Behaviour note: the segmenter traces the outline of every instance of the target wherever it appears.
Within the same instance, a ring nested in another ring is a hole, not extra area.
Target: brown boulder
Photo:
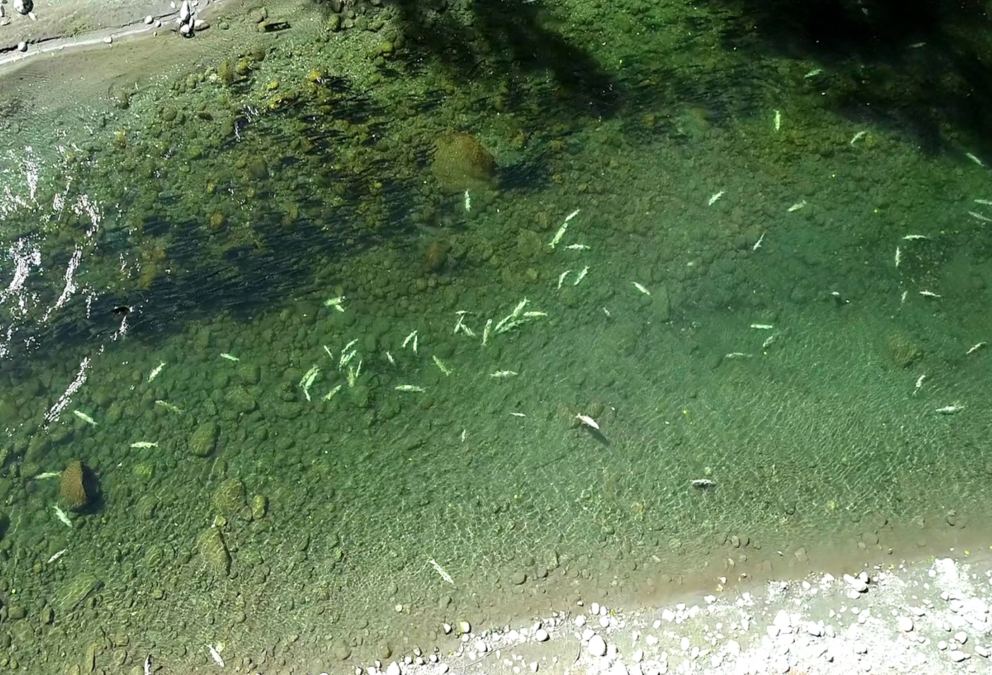
[[[99,491],[98,483],[95,473],[79,460],[74,460],[68,464],[61,473],[59,483],[59,499],[66,507],[72,510],[82,510],[95,499]]]
[[[431,164],[431,170],[441,190],[450,193],[489,188],[495,176],[495,161],[493,157],[474,136],[466,133],[448,132],[440,136],[435,142],[434,153]]]

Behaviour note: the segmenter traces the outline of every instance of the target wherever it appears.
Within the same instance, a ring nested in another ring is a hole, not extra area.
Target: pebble
[[[959,650],[953,650],[948,653],[949,658],[955,662],[960,662],[968,658],[969,655]]]
[[[959,643],[963,645],[967,642],[968,637],[966,633],[962,631],[960,631],[954,634],[954,639]]]
[[[784,632],[789,632],[790,626],[791,624],[788,612],[784,610],[779,610],[776,614],[772,624]]]
[[[900,616],[897,620],[897,625],[899,630],[903,632],[910,632],[913,630],[914,626],[913,620],[909,617],[905,616]]]
[[[392,661],[387,667],[385,671],[386,675],[400,675],[401,671],[400,667],[396,661]]]
[[[588,647],[589,652],[594,656],[601,657],[605,655],[607,651],[607,646],[605,640],[599,635],[595,635],[589,640]]]
[[[846,573],[843,578],[846,583],[859,593],[865,593],[868,589],[868,585],[866,581],[859,577],[854,577]]]
[[[144,20],[145,25],[150,25],[154,22],[154,18],[150,15],[147,15]]]
[[[20,41],[17,46],[17,49],[22,52],[26,52],[27,50],[27,43],[24,41]]]
[[[541,628],[536,631],[534,635],[535,641],[539,642],[543,642],[547,641],[550,637],[548,633],[545,629]]]

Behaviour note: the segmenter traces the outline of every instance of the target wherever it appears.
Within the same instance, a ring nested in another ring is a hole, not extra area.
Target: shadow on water
[[[549,26],[554,21],[537,2],[505,2],[498,0],[482,0],[471,4],[471,19],[466,21],[448,0],[430,0],[426,2],[399,0],[396,4],[401,13],[401,19],[414,44],[413,51],[415,57],[434,55],[456,81],[500,80],[508,73],[548,72],[554,86],[558,109],[565,102],[581,113],[603,116],[614,115],[622,101],[619,82],[603,70],[588,52],[572,44]],[[516,101],[529,106],[533,101]]]
[[[987,3],[970,0],[963,2],[940,2],[928,0],[813,0],[808,2],[751,0],[711,0],[710,7],[740,7],[740,16],[726,25],[721,36],[726,48],[760,56],[771,54],[820,63],[824,69],[823,106],[855,119],[910,131],[929,153],[939,152],[952,144],[966,144],[972,149],[992,157],[992,71],[989,59]]]
[[[912,130],[931,152],[956,140],[992,154],[991,116],[992,83],[975,23],[987,21],[978,4],[817,1],[807,3],[710,0],[708,7],[683,9],[615,7],[639,27],[635,37],[615,36],[613,57],[631,55],[615,74],[598,65],[609,57],[579,48],[591,30],[578,25],[564,31],[543,4],[482,0],[467,6],[436,0],[425,3],[398,0],[405,46],[378,68],[389,82],[441,67],[457,89],[412,96],[383,108],[341,78],[322,78],[307,95],[281,97],[270,111],[241,110],[222,139],[195,138],[202,125],[175,125],[166,129],[171,157],[160,166],[139,158],[125,193],[107,201],[128,205],[130,236],[102,244],[101,257],[108,261],[137,247],[144,275],[96,295],[89,306],[77,306],[54,325],[34,326],[29,330],[51,332],[60,343],[110,335],[121,326],[114,307],[132,306],[128,324],[136,337],[158,338],[184,329],[186,322],[224,311],[241,320],[272,304],[335,281],[315,278],[315,270],[375,243],[415,233],[420,226],[437,226],[447,198],[424,190],[435,127],[415,121],[433,117],[451,97],[466,117],[483,121],[497,111],[511,115],[514,124],[534,135],[517,159],[500,165],[502,190],[536,190],[548,185],[552,144],[587,129],[589,120],[615,118],[619,132],[600,141],[631,146],[646,136],[680,137],[679,111],[698,107],[708,124],[727,124],[766,105],[774,84],[759,64],[770,54],[822,64],[831,83],[814,105],[836,109],[850,116]],[[713,35],[719,35],[729,57],[703,60]],[[131,157],[154,157],[157,148],[139,143]],[[46,292],[53,302],[61,287],[55,282]],[[122,161],[105,149],[104,164]],[[201,196],[204,182],[214,186],[211,196]],[[191,167],[186,184],[179,165]]]
[[[243,321],[264,308],[315,286],[315,269],[412,230],[410,215],[423,200],[421,171],[427,159],[413,151],[384,146],[379,140],[390,135],[385,112],[338,77],[313,83],[312,96],[287,97],[265,113],[246,108],[234,115],[229,136],[208,138],[198,135],[206,125],[185,125],[166,131],[170,146],[164,159],[155,139],[138,139],[132,147],[95,149],[62,199],[68,205],[96,194],[105,205],[116,205],[97,228],[87,215],[67,209],[55,214],[48,227],[30,222],[11,228],[28,247],[40,247],[50,275],[62,274],[74,252],[63,243],[72,238],[86,259],[87,302],[72,302],[48,320],[18,313],[16,305],[7,306],[21,338],[9,346],[107,343],[126,324],[131,336],[153,341],[183,330],[188,322],[224,313]],[[55,277],[29,274],[24,287],[40,308],[56,306],[62,286]],[[49,229],[64,235],[58,244]],[[95,240],[87,232],[99,232]]]

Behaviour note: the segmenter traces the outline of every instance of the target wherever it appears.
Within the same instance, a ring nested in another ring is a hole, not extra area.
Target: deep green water
[[[930,70],[982,53],[979,38],[951,50],[939,38],[957,34],[953,14],[928,37],[877,34],[844,58],[780,45],[764,20],[739,33],[753,7],[624,7],[605,18],[595,6],[518,8],[512,15],[477,5],[473,34],[444,30],[469,10],[417,27],[399,7],[370,13],[390,21],[380,31],[331,33],[329,41],[263,40],[222,64],[183,66],[168,81],[143,83],[123,107],[119,93],[90,103],[85,114],[6,136],[0,180],[0,308],[2,559],[2,665],[39,673],[82,662],[91,647],[107,673],[139,667],[148,653],[168,668],[206,668],[210,643],[232,664],[251,657],[263,672],[317,672],[442,644],[441,623],[499,624],[577,597],[696,575],[704,563],[733,558],[741,568],[713,570],[731,579],[755,565],[836,539],[861,556],[866,533],[915,526],[922,541],[989,512],[990,371],[989,264],[992,189],[964,67],[927,89]],[[453,193],[442,191],[433,148],[450,131],[469,134],[493,154],[498,169],[488,184]],[[36,478],[79,459],[94,471],[101,491],[65,525],[56,516],[59,478]]]

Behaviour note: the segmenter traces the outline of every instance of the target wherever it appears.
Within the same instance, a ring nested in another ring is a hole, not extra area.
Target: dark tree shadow
[[[543,71],[549,74],[559,103],[567,102],[577,110],[599,116],[607,116],[615,113],[620,102],[619,84],[600,68],[587,52],[573,45],[547,26],[551,20],[538,2],[480,0],[472,4],[471,16],[455,10],[447,0],[397,0],[396,4],[414,58],[423,58],[442,65],[455,81],[499,80],[509,74],[530,74]]]
[[[824,104],[850,117],[910,131],[928,152],[938,152],[950,145],[966,143],[992,160],[992,52],[988,38],[990,23],[984,3],[973,0],[947,2],[920,0],[711,0],[711,6],[739,8],[739,19],[728,23],[721,38],[727,48],[762,55],[771,54],[816,62],[824,68]]]

